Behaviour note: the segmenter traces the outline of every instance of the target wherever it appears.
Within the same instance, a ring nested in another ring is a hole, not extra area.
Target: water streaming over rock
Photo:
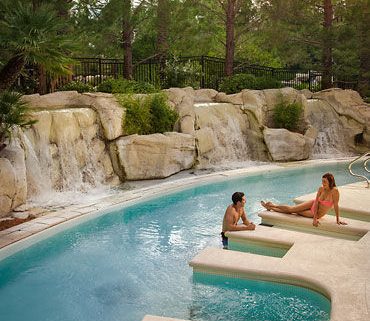
[[[36,202],[47,202],[70,203],[76,200],[81,201],[81,195],[87,192],[93,195],[95,190],[102,192],[107,190],[107,182],[109,175],[113,176],[113,170],[111,165],[106,168],[108,155],[105,151],[105,144],[99,137],[95,114],[91,109],[83,108],[43,111],[33,114],[38,122],[25,132],[22,139],[26,152],[27,177],[29,197]]]
[[[308,102],[308,113],[307,115],[309,120],[317,130],[318,134],[312,151],[311,158],[329,158],[349,156],[351,155],[350,148],[351,143],[349,140],[349,136],[343,125],[340,117],[327,102],[315,99],[310,99]]]
[[[196,123],[196,134],[198,147],[199,161],[199,168],[211,167],[216,165],[237,166],[238,163],[248,162],[255,158],[250,147],[251,141],[255,138],[252,134],[250,123],[247,115],[243,113],[239,107],[228,103],[214,103],[212,104],[199,104],[195,105]]]

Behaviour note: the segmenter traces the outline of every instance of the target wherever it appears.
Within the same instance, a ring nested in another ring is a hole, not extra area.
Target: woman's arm
[[[340,225],[347,225],[347,223],[343,221],[340,221],[339,212],[339,204],[338,206],[339,200],[339,193],[338,189],[335,188],[333,191],[333,199],[334,209],[336,216],[336,223]]]
[[[322,187],[320,187],[317,192],[317,194],[314,202],[313,213],[313,224],[316,228],[317,227],[319,223],[318,220],[317,214],[318,206],[318,200],[320,195],[322,191]]]

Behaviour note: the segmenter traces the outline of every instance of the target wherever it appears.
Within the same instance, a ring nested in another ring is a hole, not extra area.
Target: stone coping
[[[348,226],[337,225],[334,217],[326,216],[320,220],[321,224],[317,227],[312,226],[312,219],[268,211],[264,211],[258,214],[262,219],[262,223],[273,225],[272,227],[259,225],[255,231],[228,232],[227,236],[232,240],[239,242],[256,242],[273,247],[279,245],[283,245],[288,248],[287,253],[281,258],[258,255],[248,253],[212,248],[206,248],[190,261],[194,272],[210,273],[250,279],[256,279],[302,286],[319,292],[326,296],[331,302],[331,310],[330,321],[361,321],[370,320],[370,298],[369,294],[370,278],[370,222],[346,219]],[[341,187],[342,191],[357,190],[349,197],[342,197],[341,205],[349,211],[359,209],[358,203],[370,201],[370,190],[359,184],[351,184]],[[312,195],[306,195],[301,198],[312,199]]]
[[[157,179],[151,184],[147,182],[139,183],[136,189],[121,192],[117,195],[111,196],[96,200],[89,204],[71,206],[67,208],[50,212],[43,216],[0,232],[0,260],[9,256],[40,241],[76,225],[120,208],[145,200],[189,188],[195,185],[205,184],[214,181],[222,181],[248,175],[252,175],[298,167],[312,167],[325,164],[343,162],[348,162],[349,158],[336,160],[313,160],[301,162],[265,164],[242,169],[231,170],[203,175],[193,176],[179,179],[170,178],[159,183]],[[316,289],[331,298],[333,305],[342,294],[314,277],[304,277],[296,271],[286,271],[281,274],[270,270],[266,273],[266,261],[252,273],[245,270],[244,262],[259,261],[264,260],[278,262],[279,258],[266,257],[245,253],[215,249],[204,249],[190,264],[196,269],[197,262],[206,254],[210,261],[224,263],[215,267],[213,272],[225,272],[233,265],[232,271],[236,269],[239,277],[269,278],[276,281],[290,283]],[[360,318],[364,315],[363,304],[358,309],[359,313],[355,313],[354,318],[347,311],[344,315],[347,319],[341,319],[337,317],[332,307],[332,314],[333,320],[366,320]],[[296,258],[298,264],[305,265],[304,253],[312,253],[312,249],[306,249],[304,246],[301,250],[300,259]],[[153,316],[145,316],[144,321],[168,321],[176,319]],[[347,282],[343,289],[352,293],[352,285]],[[358,302],[351,299],[344,303],[344,307],[353,306],[352,302]],[[369,264],[367,260],[363,270],[369,274]],[[367,234],[360,240],[364,242],[370,241]],[[363,303],[365,296],[361,296],[359,302]],[[345,240],[332,240],[336,242],[349,242]],[[291,257],[292,248],[286,256]],[[367,289],[370,289],[370,282],[367,281]],[[286,230],[286,235],[294,232]],[[229,256],[237,255],[237,260]],[[358,255],[362,259],[370,257]],[[259,225],[259,229],[263,230],[266,228]],[[296,246],[294,240],[290,240],[294,246]],[[226,254],[225,260],[219,260]],[[325,271],[330,268],[322,266]],[[370,248],[367,242],[365,248]],[[279,264],[282,270],[284,265]],[[354,299],[359,299],[353,294]]]
[[[340,195],[339,203],[340,211],[341,216],[356,219],[358,220],[370,222],[370,188],[366,188],[366,182],[358,182],[356,183],[350,184],[338,187]],[[316,198],[316,193],[312,193],[305,195],[301,196],[294,199],[294,202],[299,204]],[[332,208],[328,214],[335,215]]]

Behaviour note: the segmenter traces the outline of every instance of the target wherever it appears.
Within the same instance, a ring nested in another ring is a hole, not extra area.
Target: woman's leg
[[[266,203],[262,201],[261,203],[267,210],[271,210],[282,213],[289,214],[297,214],[308,217],[313,217],[313,214],[312,216],[308,216],[311,208],[313,204],[314,200],[311,200],[298,205],[293,206],[285,205],[279,205],[268,202]]]

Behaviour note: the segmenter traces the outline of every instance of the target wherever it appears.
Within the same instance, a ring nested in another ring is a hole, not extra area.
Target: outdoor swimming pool
[[[257,213],[261,208],[258,202],[262,199],[271,199],[281,202],[289,202],[294,197],[316,190],[324,172],[329,171],[334,173],[338,185],[356,181],[345,170],[345,163],[317,168],[307,168],[255,175],[196,187],[127,207],[75,227],[32,246],[0,262],[0,319],[10,321],[31,320],[123,320],[134,321],[141,320],[146,313],[186,319],[204,320],[329,320],[330,302],[318,293],[295,287],[277,284],[210,276],[194,276],[187,262],[206,246],[221,247],[219,235],[223,214],[233,192],[239,190],[247,194],[247,211],[252,220],[259,224]]]

